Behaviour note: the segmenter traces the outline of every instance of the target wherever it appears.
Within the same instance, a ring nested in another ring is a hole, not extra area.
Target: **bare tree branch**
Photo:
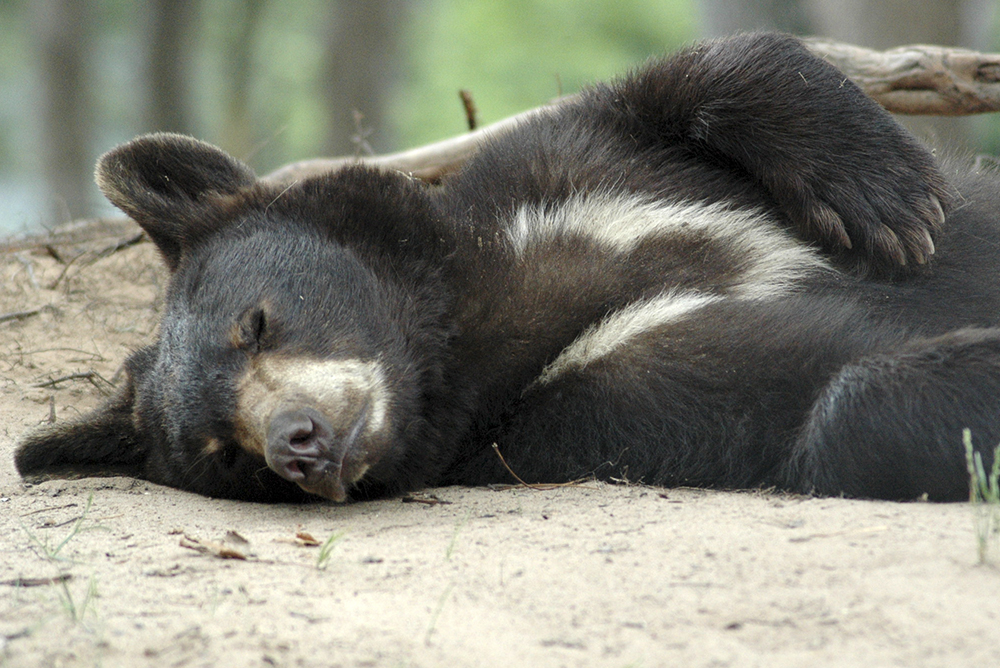
[[[824,39],[810,39],[805,41],[809,49],[843,70],[845,74],[892,113],[932,115],[960,115],[1000,111],[1000,54],[985,54],[969,50],[931,46],[906,46],[882,52]],[[404,152],[366,158],[343,158],[306,160],[287,165],[266,176],[269,180],[287,182],[336,169],[348,164],[359,162],[400,170],[426,181],[435,181],[458,168],[487,136],[502,131],[573,97],[569,96],[465,134]]]
[[[897,114],[954,116],[1000,111],[1000,54],[985,54],[970,50],[924,45],[904,46],[885,51],[877,51],[824,39],[808,39],[805,44],[814,52],[839,68],[868,94],[890,111]]]
[[[384,167],[410,173],[416,178],[430,182],[436,181],[446,174],[459,168],[486,137],[512,127],[526,119],[541,113],[558,103],[569,98],[562,98],[552,103],[524,112],[470,132],[417,148],[382,156],[325,158],[309,159],[288,164],[265,176],[263,179],[278,182],[287,182],[338,169],[347,165],[359,163]]]

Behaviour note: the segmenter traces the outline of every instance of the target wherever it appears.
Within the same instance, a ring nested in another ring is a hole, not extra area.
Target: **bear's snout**
[[[282,477],[299,485],[307,491],[338,502],[346,501],[347,495],[347,486],[356,480],[350,471],[345,478],[344,464],[346,455],[365,428],[369,408],[365,406],[347,430],[340,435],[321,412],[311,407],[305,407],[283,410],[272,417],[268,430],[265,458],[269,467]]]

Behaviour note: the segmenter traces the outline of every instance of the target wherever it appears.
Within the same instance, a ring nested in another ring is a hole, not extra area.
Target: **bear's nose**
[[[367,403],[352,420],[352,424],[338,433],[321,411],[311,407],[299,407],[283,410],[272,416],[268,429],[265,457],[268,466],[283,478],[297,484],[306,491],[339,502],[347,500],[347,487],[362,476],[365,466],[345,478],[344,464],[348,453],[360,437],[368,423],[369,407]]]
[[[272,417],[269,427],[265,457],[269,467],[285,479],[302,485],[313,486],[322,478],[332,474],[339,477],[339,469],[345,452],[329,423],[319,411],[306,407],[283,411]]]

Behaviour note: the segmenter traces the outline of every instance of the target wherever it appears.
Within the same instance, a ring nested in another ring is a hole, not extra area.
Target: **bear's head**
[[[158,134],[139,138],[102,156],[96,172],[103,194],[142,226],[159,250],[171,274],[157,341],[127,358],[125,383],[105,406],[77,421],[47,426],[28,436],[15,455],[22,476],[112,473],[126,474],[212,496],[257,500],[297,499],[314,495],[337,501],[419,485],[439,464],[423,405],[440,380],[440,357],[446,333],[440,324],[445,298],[434,271],[447,253],[434,206],[424,187],[401,174],[356,167],[290,185],[264,184],[245,165],[210,145],[180,135]]]

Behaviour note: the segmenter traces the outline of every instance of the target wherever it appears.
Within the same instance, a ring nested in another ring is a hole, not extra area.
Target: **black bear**
[[[434,485],[512,482],[503,461],[525,481],[557,482],[581,477],[622,478],[661,486],[770,487],[807,493],[890,499],[963,499],[969,495],[962,430],[969,429],[988,466],[1000,434],[1000,206],[996,176],[965,171],[946,176],[932,154],[840,73],[789,36],[757,34],[700,44],[557,106],[487,141],[458,173],[431,187],[403,174],[359,165],[289,185],[269,185],[224,152],[190,138],[161,134],[141,137],[102,156],[97,179],[108,198],[145,228],[172,273],[158,339],[126,359],[127,382],[104,407],[78,421],[46,427],[27,436],[15,457],[23,477],[118,472],[209,495],[251,500],[362,499]]]

